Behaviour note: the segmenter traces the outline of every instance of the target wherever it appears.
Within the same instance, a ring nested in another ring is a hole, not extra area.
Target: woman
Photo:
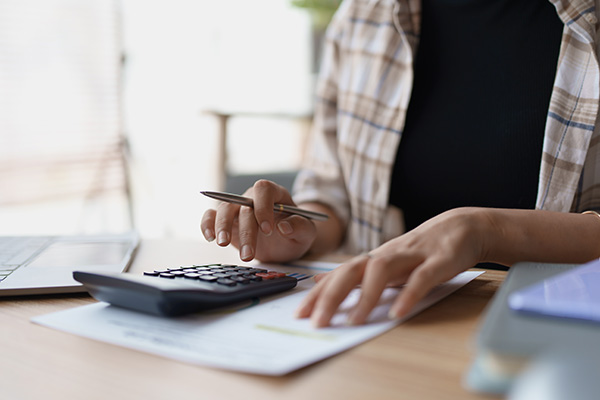
[[[206,239],[240,248],[240,259],[280,262],[339,249],[358,255],[321,278],[296,312],[299,317],[310,317],[316,327],[326,326],[344,298],[359,283],[362,288],[360,301],[349,317],[350,324],[363,324],[387,285],[407,284],[391,308],[390,318],[401,318],[436,285],[477,264],[487,262],[509,266],[518,261],[582,263],[600,257],[600,199],[600,137],[595,127],[600,96],[600,73],[596,40],[597,18],[593,0],[422,0],[356,0],[343,3],[329,28],[315,111],[312,150],[295,184],[294,197],[273,182],[259,181],[245,193],[255,199],[255,209],[226,204],[205,213],[200,227]],[[273,215],[273,203],[293,204],[330,215],[328,222],[314,222],[298,216]]]

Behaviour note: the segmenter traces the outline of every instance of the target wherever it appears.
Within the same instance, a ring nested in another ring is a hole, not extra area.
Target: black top
[[[478,206],[531,209],[535,207],[545,123],[555,75],[563,26],[554,7],[546,0],[423,0],[421,38],[415,61],[415,81],[391,183],[390,203],[403,209],[407,230],[446,210],[462,206]]]

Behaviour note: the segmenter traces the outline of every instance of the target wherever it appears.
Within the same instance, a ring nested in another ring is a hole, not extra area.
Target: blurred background
[[[122,232],[135,227],[143,237],[201,238],[198,226],[203,211],[215,203],[199,194],[199,190],[227,190],[240,192],[255,179],[266,175],[288,186],[300,162],[312,114],[314,87],[324,29],[339,1],[329,0],[0,0],[0,235]]]

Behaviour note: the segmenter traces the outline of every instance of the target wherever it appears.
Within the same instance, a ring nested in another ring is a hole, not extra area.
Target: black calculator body
[[[259,268],[246,267],[234,265],[207,264],[180,267],[161,270],[146,271],[143,276],[130,273],[107,274],[77,271],[73,273],[74,279],[82,283],[92,296],[98,300],[129,309],[162,316],[177,316],[202,311],[280,292],[294,288],[299,280],[283,273]]]

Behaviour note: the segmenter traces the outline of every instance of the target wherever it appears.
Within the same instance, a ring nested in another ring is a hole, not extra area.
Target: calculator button
[[[204,281],[211,282],[218,280],[219,278],[216,277],[211,275],[201,275],[200,274],[199,279]]]
[[[260,272],[255,274],[257,275],[256,276],[266,280],[275,279],[275,275],[274,277],[272,274]]]
[[[191,272],[193,273],[185,273],[184,277],[190,279],[198,279],[200,276],[200,274]]]
[[[199,274],[204,275],[211,275],[214,273],[211,271],[198,271]]]
[[[179,271],[183,269],[184,268],[178,267],[171,267],[173,268],[168,268],[169,271]]]
[[[182,270],[184,271],[182,272],[190,273],[194,273],[199,272],[194,268],[187,268]]]
[[[158,276],[159,274],[159,272],[155,271],[144,271],[144,273],[143,274],[147,276]]]
[[[186,274],[187,273],[181,270],[172,270],[174,271],[170,271],[170,273],[176,276],[182,276]]]
[[[166,272],[164,273],[160,273],[160,275],[158,276],[165,278],[174,279],[175,277],[176,276],[171,273]]]
[[[167,269],[161,269],[153,271],[159,274],[163,273],[167,273],[170,271]]]
[[[223,273],[215,273],[212,275],[218,278],[226,278],[230,275]]]
[[[239,276],[234,276],[230,278],[230,279],[236,282],[244,284],[247,284],[251,281],[247,278],[246,278]]]
[[[259,269],[253,268],[246,272],[251,273],[267,273],[268,271],[264,269]]]
[[[230,279],[225,278],[221,278],[216,281],[218,284],[230,286],[235,286],[236,284],[236,282]]]
[[[284,273],[273,271],[269,271],[268,273],[269,275],[274,277],[275,278],[279,278],[284,277],[287,275]]]

